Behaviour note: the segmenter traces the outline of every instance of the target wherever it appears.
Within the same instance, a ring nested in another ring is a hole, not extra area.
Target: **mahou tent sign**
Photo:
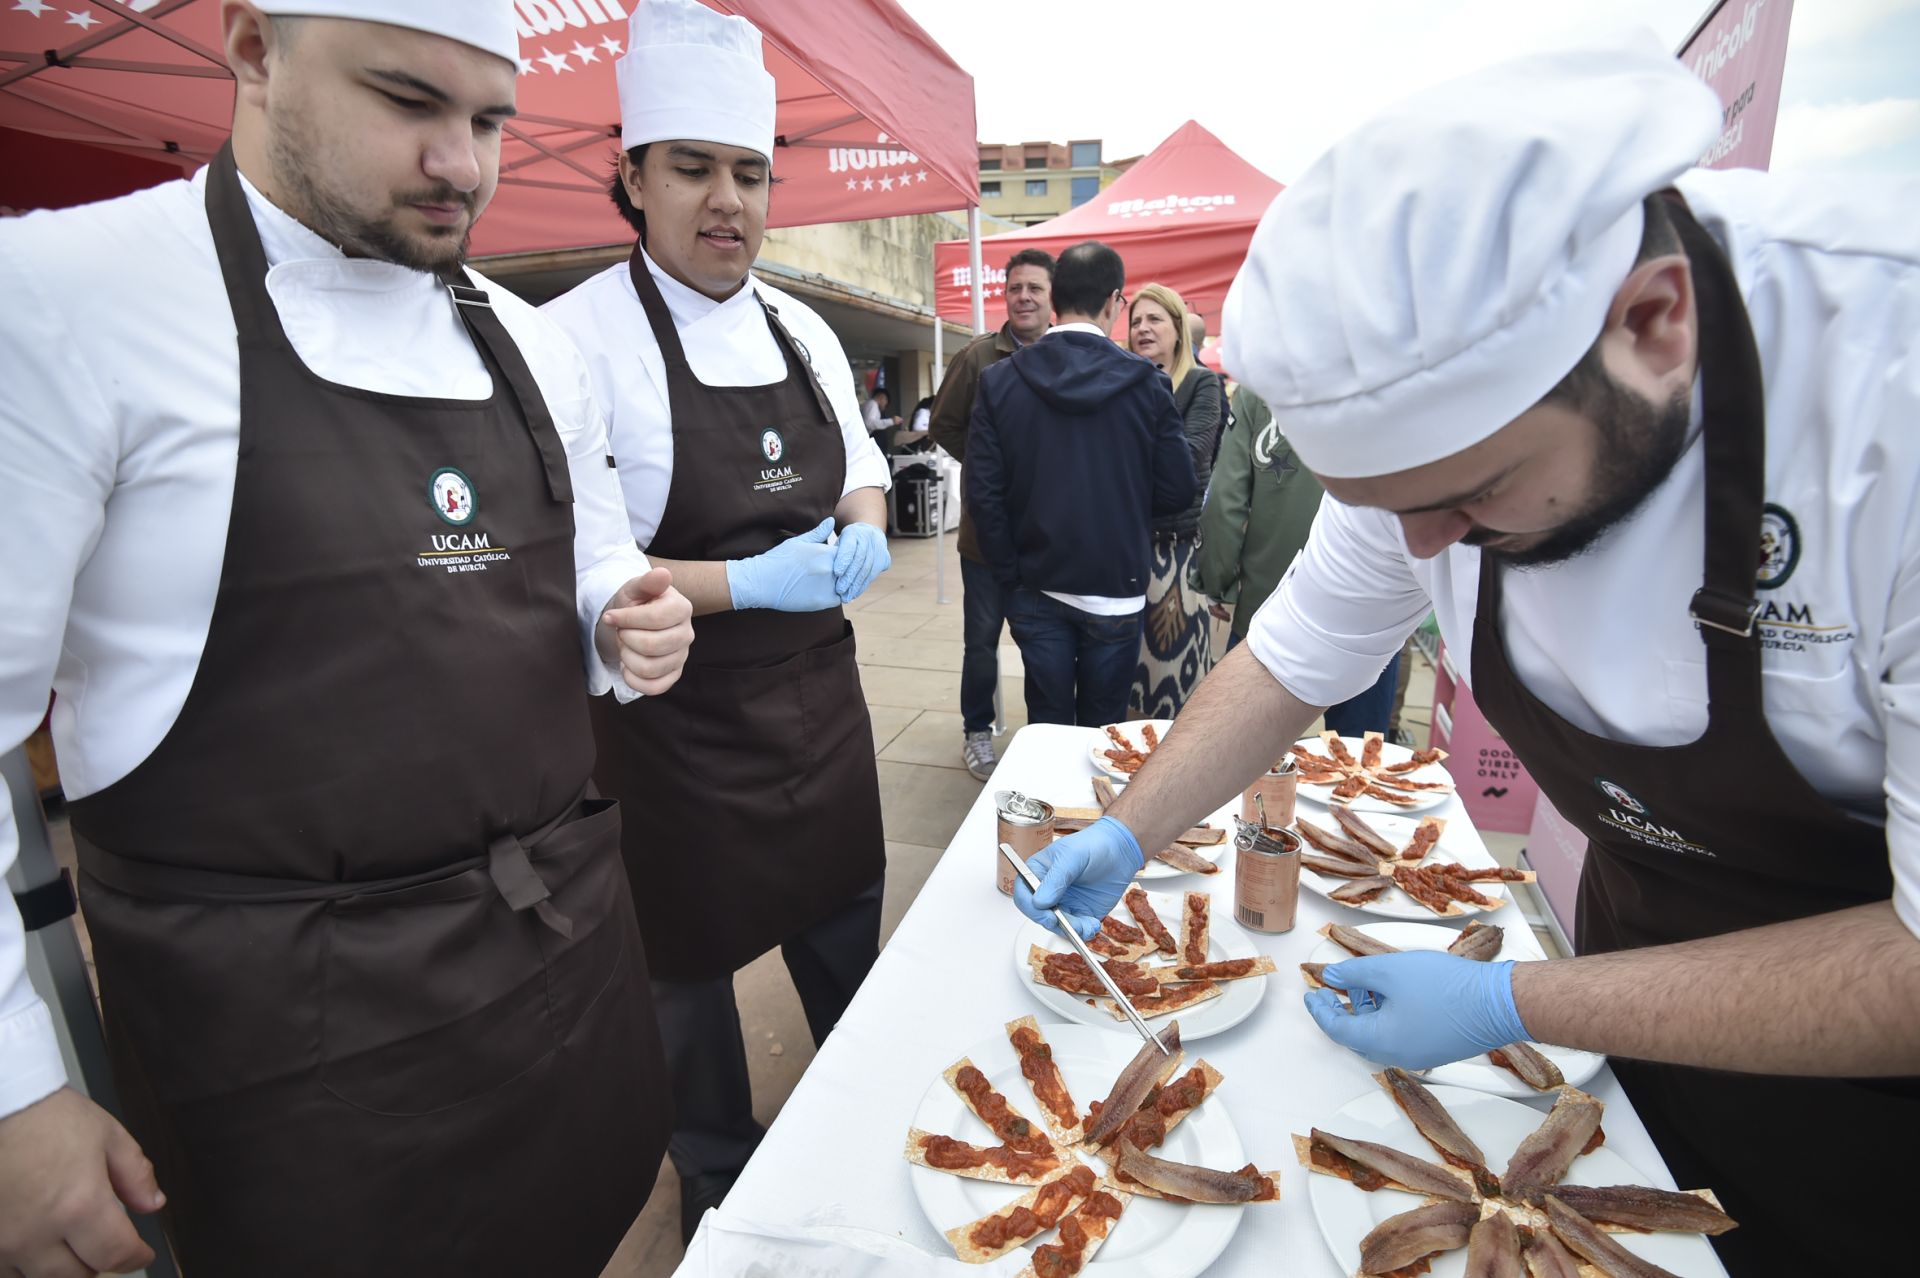
[[[771,225],[790,226],[958,209],[978,202],[973,81],[891,0],[702,0],[714,9],[746,17],[759,27],[779,98]],[[64,203],[55,168],[86,165],[121,178],[118,190],[133,190],[173,171],[190,172],[208,159],[229,133],[233,89],[221,47],[218,0],[0,0],[0,142],[13,139],[0,166],[0,204],[24,209]],[[473,235],[475,254],[551,250],[621,242],[632,236],[605,196],[620,118],[613,63],[623,52],[633,0],[514,0],[520,33],[517,115],[503,139],[500,188]]]
[[[1020,248],[1034,247],[1055,254],[1077,242],[1095,238],[1112,246],[1125,259],[1129,290],[1155,280],[1173,288],[1189,306],[1216,317],[1261,216],[1283,186],[1250,164],[1198,123],[1190,120],[1096,197],[1057,218],[982,240],[985,324],[991,329],[1004,321],[1005,261]],[[936,306],[942,317],[969,320],[973,283],[966,241],[951,241],[936,247]]]
[[[1699,163],[1701,167],[1767,169],[1778,114],[1793,0],[1719,0],[1681,47],[1679,59],[1718,93],[1723,106],[1723,131]]]

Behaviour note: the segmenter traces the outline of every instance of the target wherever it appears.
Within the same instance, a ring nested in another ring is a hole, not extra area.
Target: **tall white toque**
[[[641,0],[631,14],[627,51],[616,64],[622,124],[621,149],[667,140],[702,141],[748,149],[770,160],[775,144],[776,82],[763,63],[761,33],[745,18],[720,14],[693,0]]]
[[[382,23],[426,32],[464,43],[513,62],[518,60],[519,44],[516,14],[511,0],[255,0],[257,9],[271,15],[326,17]]]
[[[1600,333],[1614,295],[1633,267],[1643,228],[1642,201],[1692,166],[1719,134],[1722,112],[1715,94],[1645,33],[1625,43],[1511,61],[1409,96],[1334,144],[1265,214],[1224,306],[1224,364],[1263,398],[1306,467],[1330,477],[1374,476],[1424,465],[1479,443],[1532,406],[1574,366]]]

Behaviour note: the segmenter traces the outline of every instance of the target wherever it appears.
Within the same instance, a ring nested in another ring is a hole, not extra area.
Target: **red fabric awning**
[[[957,209],[978,202],[973,82],[893,0],[702,0],[714,9],[746,17],[760,27],[779,98],[771,226],[790,226]],[[0,127],[74,147],[60,165],[97,163],[97,147],[191,170],[210,158],[229,132],[233,90],[220,48],[217,0],[59,0],[17,0],[0,10]],[[632,236],[605,196],[619,117],[613,63],[624,49],[630,0],[519,0],[522,29],[518,116],[503,145],[501,186],[474,233],[474,253],[530,252],[619,243]],[[35,150],[16,143],[0,154],[0,205],[24,209],[59,205],[72,187]],[[125,166],[130,190],[158,178],[145,166]]]
[[[1229,286],[1244,258],[1258,221],[1283,186],[1250,164],[1195,121],[1188,121],[1093,199],[1054,219],[982,240],[986,322],[990,329],[1004,322],[1004,263],[1019,248],[1036,247],[1055,254],[1077,242],[1095,238],[1108,244],[1125,258],[1129,291],[1151,281],[1166,284],[1209,317],[1214,331]],[[972,315],[967,241],[947,241],[936,246],[936,308],[943,317],[965,321]],[[1018,180],[1022,171],[1008,170],[1009,180]]]

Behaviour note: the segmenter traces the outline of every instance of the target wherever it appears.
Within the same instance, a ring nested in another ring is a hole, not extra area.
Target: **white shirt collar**
[[[738,310],[754,307],[754,289],[751,275],[740,289],[724,301],[716,301],[669,275],[641,248],[641,255],[667,306],[676,328],[685,329],[719,311],[728,308]]]
[[[339,259],[345,256],[339,248],[273,203],[243,173],[239,178],[253,216],[270,267],[284,262],[317,259]]]
[[[1049,328],[1048,333],[1079,332],[1104,337],[1108,335],[1101,330],[1099,326],[1090,322],[1081,321],[1055,325]]]

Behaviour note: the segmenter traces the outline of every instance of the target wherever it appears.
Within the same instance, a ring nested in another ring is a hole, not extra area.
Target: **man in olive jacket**
[[[1028,248],[1015,254],[1006,265],[1005,294],[1009,319],[996,333],[980,335],[957,354],[949,365],[932,409],[929,427],[933,441],[964,465],[967,435],[981,372],[1047,333],[1052,318],[1051,289],[1054,261],[1046,252]],[[964,499],[957,546],[962,560],[964,650],[960,697],[963,720],[963,758],[971,775],[984,782],[997,764],[992,735],[994,696],[998,679],[997,648],[1005,617],[1003,594],[986,566]]]

